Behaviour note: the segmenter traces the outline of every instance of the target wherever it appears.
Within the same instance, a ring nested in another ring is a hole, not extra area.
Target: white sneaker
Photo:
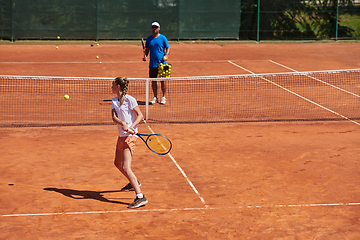
[[[162,104],[166,104],[166,99],[167,98],[163,97],[162,96],[160,104],[161,103]]]
[[[150,102],[151,104],[155,104],[157,102],[157,98],[155,96]]]

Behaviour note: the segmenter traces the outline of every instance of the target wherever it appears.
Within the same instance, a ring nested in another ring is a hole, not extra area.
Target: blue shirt
[[[165,54],[164,49],[169,47],[168,41],[166,37],[164,35],[160,34],[159,36],[155,38],[151,35],[146,39],[146,41],[145,48],[149,48],[150,50],[150,58],[149,67],[158,67],[159,62],[160,63],[167,64],[163,59],[163,58]]]

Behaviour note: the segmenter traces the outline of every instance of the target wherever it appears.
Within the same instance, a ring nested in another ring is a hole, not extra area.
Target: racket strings
[[[147,140],[147,144],[151,150],[161,154],[164,154],[170,151],[171,147],[172,146],[170,141],[166,138],[162,136],[156,135],[151,135]]]

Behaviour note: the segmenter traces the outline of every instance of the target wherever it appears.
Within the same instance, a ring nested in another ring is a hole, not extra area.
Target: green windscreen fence
[[[240,4],[239,0],[235,1],[231,0],[220,1],[216,0],[198,1],[192,0],[184,0],[180,1],[179,10],[179,33],[180,38],[204,39],[219,38],[238,38],[238,34],[240,21]]]
[[[192,39],[219,39],[266,40],[326,39],[333,38],[360,38],[360,0],[226,0],[222,1],[216,0],[0,0],[0,39],[16,40],[21,39],[56,39],[57,35],[64,39],[110,39],[136,39],[143,38],[151,34],[150,23],[157,20],[161,25],[161,33],[171,40]]]
[[[205,0],[199,1],[179,0],[68,0],[0,0],[1,8],[0,25],[2,39],[56,39],[57,35],[64,39],[138,39],[151,34],[150,26],[152,22],[157,21],[161,24],[161,32],[170,39],[195,39],[202,38],[215,39],[219,38],[232,39],[238,38],[240,15],[240,5],[239,0],[227,0],[225,4],[217,0]]]
[[[155,21],[159,22],[161,25],[161,33],[165,35],[168,39],[173,39],[177,38],[178,28],[178,0],[166,1],[138,0],[101,0],[93,1],[97,9],[96,18],[97,33],[95,39],[137,39],[144,38],[151,34],[151,23]]]

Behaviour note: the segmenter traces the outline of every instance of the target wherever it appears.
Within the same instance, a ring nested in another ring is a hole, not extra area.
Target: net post
[[[146,95],[145,104],[146,108],[145,109],[145,118],[146,122],[148,120],[149,112],[149,91],[150,79],[146,79]]]

